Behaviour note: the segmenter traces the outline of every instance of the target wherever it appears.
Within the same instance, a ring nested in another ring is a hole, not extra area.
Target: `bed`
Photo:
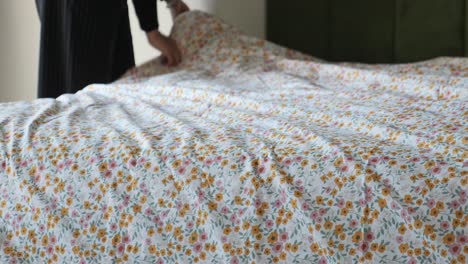
[[[179,68],[164,68],[155,60],[133,70],[117,82],[109,85],[94,84],[75,94],[67,94],[55,99],[0,104],[0,263],[9,263],[328,263],[465,263],[468,255],[467,150],[467,109],[468,59],[444,57],[412,64],[376,65],[328,62],[243,34],[237,29],[206,13],[194,11],[178,16],[172,34],[181,47],[185,59]]]

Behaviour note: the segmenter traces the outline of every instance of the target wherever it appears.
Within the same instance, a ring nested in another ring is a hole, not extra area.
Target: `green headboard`
[[[393,63],[418,61],[440,56],[468,56],[468,0],[296,0],[292,1],[276,0],[267,0],[267,38],[271,41],[331,61],[352,61],[372,63]]]

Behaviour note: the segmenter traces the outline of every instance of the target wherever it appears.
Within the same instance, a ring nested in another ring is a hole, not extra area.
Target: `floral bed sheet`
[[[56,99],[0,104],[0,263],[276,263],[465,263],[468,255],[467,150],[467,108],[468,58],[441,58],[413,64],[393,65],[332,64],[244,35],[235,28],[210,15],[196,11],[183,14],[177,19],[172,34],[182,48],[184,62],[177,68],[163,68],[155,60],[130,72],[120,81],[107,85],[92,85],[73,95],[64,95]]]

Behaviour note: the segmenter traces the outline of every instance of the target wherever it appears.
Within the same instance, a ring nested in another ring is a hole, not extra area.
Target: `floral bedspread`
[[[177,68],[167,69],[153,61],[131,72],[119,82],[108,85],[92,85],[74,95],[64,95],[56,99],[0,104],[0,263],[276,263],[466,263],[468,254],[467,152],[468,136],[467,115],[468,58],[440,58],[415,64],[395,65],[331,64],[246,35],[204,12],[191,12],[180,15],[172,32],[184,52],[184,63]]]

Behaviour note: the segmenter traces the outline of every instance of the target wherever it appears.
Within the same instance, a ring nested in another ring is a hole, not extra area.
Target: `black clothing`
[[[129,69],[135,66],[133,49],[128,12],[127,0],[36,0],[39,15],[41,22],[41,40],[38,94],[40,98],[50,97],[55,98],[64,93],[74,93],[92,83],[108,83],[114,81]],[[157,9],[157,0],[133,0],[141,28],[145,31],[150,31],[158,28]]]

